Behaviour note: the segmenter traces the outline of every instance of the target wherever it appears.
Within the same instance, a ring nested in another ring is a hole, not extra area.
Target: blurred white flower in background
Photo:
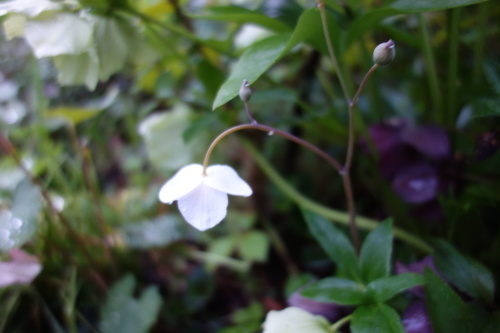
[[[157,56],[145,42],[140,33],[140,29],[130,21],[91,14],[84,9],[80,8],[78,2],[69,0],[58,2],[43,0],[15,0],[0,3],[0,16],[9,15],[3,22],[3,28],[8,39],[19,37],[25,38],[37,58],[52,58],[58,71],[58,81],[64,85],[73,85],[84,84],[93,91],[99,80],[106,80],[113,74],[123,68],[127,60],[140,63],[153,61]]]
[[[235,170],[226,165],[215,165],[211,166],[206,169],[206,175],[203,174],[203,166],[199,164],[190,164],[181,169],[168,181],[161,188],[159,194],[160,201],[170,204],[177,199],[179,210],[186,221],[199,230],[203,231],[213,227],[223,220],[227,214],[228,194],[246,197],[252,195],[252,190],[248,184],[242,179],[238,175]]]
[[[16,284],[27,284],[32,282],[37,275],[41,272],[42,268],[38,258],[35,256],[30,255],[22,250],[18,249],[13,249],[8,252],[11,258],[11,261],[5,262],[0,262],[0,288]]]

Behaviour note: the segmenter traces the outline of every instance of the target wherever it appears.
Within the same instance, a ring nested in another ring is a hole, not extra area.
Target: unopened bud
[[[396,52],[395,47],[395,43],[391,40],[388,41],[380,44],[374,49],[373,56],[373,60],[376,64],[381,65],[386,65],[392,62],[395,57]]]
[[[250,100],[252,92],[250,88],[249,89],[249,84],[247,80],[243,80],[243,82],[239,92],[239,96],[240,98],[243,102],[247,102]]]

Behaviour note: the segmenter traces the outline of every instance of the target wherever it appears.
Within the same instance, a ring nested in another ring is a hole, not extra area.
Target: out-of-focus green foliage
[[[496,313],[499,292],[495,287],[500,276],[499,179],[500,50],[497,45],[499,5],[495,1],[467,0],[324,1],[326,24],[341,68],[338,74],[332,65],[319,10],[315,1],[238,0],[105,0],[18,0],[0,2],[0,19],[4,32],[0,45],[0,281],[22,281],[22,262],[13,270],[8,270],[19,247],[38,258],[44,269],[31,285],[0,288],[0,332],[251,332],[280,333],[292,326],[291,332],[405,332],[413,302],[420,302],[423,324],[437,332],[496,332],[500,326]],[[306,150],[271,132],[243,131],[226,136],[216,147],[208,163],[232,165],[254,190],[249,199],[230,196],[226,220],[203,234],[184,222],[176,206],[159,203],[158,190],[180,167],[201,162],[212,140],[227,128],[249,122],[238,95],[243,80],[248,80],[253,93],[248,105],[257,122],[298,135],[343,163],[349,132],[348,104],[337,78],[341,73],[351,98],[372,64],[372,49],[391,38],[397,46],[394,62],[374,71],[354,111],[356,144],[351,176],[362,245],[359,256],[349,237],[347,203],[338,171]],[[401,193],[424,190],[429,183],[435,184],[432,200],[409,203]],[[444,136],[449,147],[445,158],[436,159],[432,154]],[[424,269],[418,260],[431,255],[433,264]],[[299,303],[288,307],[295,294]]]

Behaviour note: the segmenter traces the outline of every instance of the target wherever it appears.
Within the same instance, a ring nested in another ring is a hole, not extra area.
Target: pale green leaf
[[[13,197],[11,210],[4,210],[0,211],[0,251],[6,251],[11,249],[20,247],[31,239],[35,233],[37,226],[37,219],[41,204],[41,199],[39,191],[29,180],[25,179],[18,184]]]
[[[150,328],[155,321],[161,305],[161,297],[156,287],[150,287],[145,290],[137,300],[133,296],[136,283],[135,278],[131,275],[127,275],[112,286],[108,294],[107,300],[101,310],[100,332],[107,333],[114,333],[118,332],[125,333],[135,333],[148,332]]]
[[[239,253],[241,255],[242,259],[247,260],[261,262],[265,261],[269,247],[269,240],[266,235],[262,232],[257,230],[253,230],[243,234],[238,243]]]
[[[26,18],[21,15],[14,14],[10,15],[4,20],[3,25],[6,37],[9,40],[16,37],[24,37],[25,33],[25,26]]]
[[[148,156],[153,165],[164,172],[175,171],[181,167],[193,162],[202,159],[204,150],[207,148],[207,141],[202,139],[192,140],[186,144],[183,139],[183,133],[191,124],[195,116],[193,112],[185,104],[177,104],[173,109],[168,112],[157,113],[149,116],[139,124],[139,134],[142,136],[146,146]]]
[[[92,25],[89,21],[71,13],[63,12],[48,13],[36,18],[25,21],[25,36],[28,43],[33,49],[34,53],[37,58],[49,57],[63,55],[73,55],[80,54],[87,51],[92,45],[93,40],[92,35],[93,29]]]
[[[76,125],[87,120],[92,118],[103,110],[97,109],[84,108],[72,107],[59,107],[54,109],[50,109],[45,112],[44,117],[49,118],[62,118],[66,122],[73,125]]]
[[[0,3],[0,16],[2,16],[11,13],[16,13],[25,15],[29,17],[34,17],[39,15],[45,11],[52,11],[57,10],[62,8],[62,3],[48,0],[11,0]]]
[[[99,62],[95,49],[91,48],[88,52],[77,55],[62,55],[54,57],[54,63],[58,71],[58,80],[61,85],[77,85],[84,84],[91,90],[93,90],[97,84],[98,80]]]
[[[94,38],[96,45],[97,53],[99,60],[99,80],[105,80],[109,78],[109,76],[123,68],[129,52],[130,37],[134,36],[133,31],[125,23],[114,18],[103,18],[96,16],[92,16],[95,26]]]

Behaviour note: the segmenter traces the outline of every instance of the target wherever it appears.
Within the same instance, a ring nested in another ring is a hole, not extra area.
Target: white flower
[[[41,272],[42,268],[38,258],[28,254],[22,250],[18,249],[12,249],[9,253],[12,259],[11,261],[5,262],[0,262],[0,288],[1,288],[15,284],[29,284]]]
[[[160,201],[170,204],[177,199],[179,209],[182,215],[189,224],[202,231],[212,228],[225,218],[227,212],[228,198],[227,194],[249,197],[252,193],[250,186],[242,179],[238,175],[232,168],[226,165],[215,165],[211,166],[206,169],[206,175],[203,175],[203,166],[199,164],[191,164],[184,167],[180,170],[168,181],[164,184],[159,193],[159,197]]]

